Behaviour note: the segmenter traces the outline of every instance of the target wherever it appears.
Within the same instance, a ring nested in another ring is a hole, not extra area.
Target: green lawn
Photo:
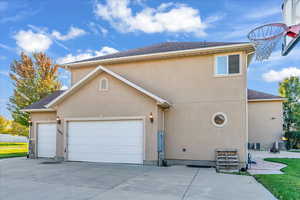
[[[28,144],[26,143],[0,143],[0,159],[2,158],[17,157],[26,156],[28,151]]]
[[[288,152],[293,152],[300,153],[300,149],[294,149],[296,150],[291,150]]]
[[[23,157],[27,156],[27,153],[10,153],[6,154],[0,154],[0,159],[7,158],[19,157]]]
[[[300,198],[300,159],[292,158],[267,158],[266,161],[282,163],[288,165],[288,166],[280,170],[286,174],[261,175],[255,175],[255,178],[261,183],[279,199],[282,200],[299,200]]]

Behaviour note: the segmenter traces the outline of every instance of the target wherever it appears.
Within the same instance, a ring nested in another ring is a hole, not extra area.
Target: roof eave
[[[227,45],[211,47],[183,50],[164,52],[148,54],[139,55],[122,57],[116,58],[112,58],[99,60],[91,61],[80,62],[76,63],[64,64],[58,66],[66,69],[86,66],[92,65],[101,64],[115,63],[133,61],[138,60],[155,59],[172,57],[177,56],[184,56],[195,55],[204,53],[209,54],[215,52],[215,51],[228,50],[232,49],[233,50],[247,50],[247,53],[252,52],[254,51],[254,47],[253,44],[249,43],[242,43],[244,44],[239,44]]]
[[[274,101],[284,101],[287,99],[285,98],[275,98],[271,99],[249,99],[248,102],[259,102]]]
[[[27,112],[31,113],[36,112],[53,112],[57,110],[50,108],[41,108],[39,109],[21,109],[22,112]]]

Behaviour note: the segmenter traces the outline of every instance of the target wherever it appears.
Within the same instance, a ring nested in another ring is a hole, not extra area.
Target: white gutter
[[[76,63],[68,64],[64,64],[60,65],[60,67],[67,68],[79,67],[83,65],[103,64],[106,63],[118,62],[134,60],[140,60],[150,58],[168,57],[184,55],[194,55],[209,51],[225,49],[237,48],[250,47],[254,47],[253,44],[249,43],[243,43],[245,44],[240,44],[228,45],[211,47],[183,50],[164,52],[156,53],[139,55],[122,57],[105,59],[101,60],[89,61],[85,61]]]
[[[248,100],[248,102],[252,102],[267,101],[283,101],[287,99],[283,98],[275,98],[273,99],[254,99]]]
[[[40,109],[21,109],[22,112],[52,112],[57,110],[50,108],[42,108]]]

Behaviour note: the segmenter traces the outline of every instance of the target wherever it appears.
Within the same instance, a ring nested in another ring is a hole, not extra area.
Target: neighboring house
[[[281,141],[283,134],[283,100],[280,96],[276,96],[256,91],[252,90],[248,90],[248,114],[249,120],[248,118],[249,134],[249,143],[254,146],[259,143],[260,149],[266,150],[270,149],[275,141]]]
[[[198,42],[170,42],[126,51],[67,64],[61,67],[71,71],[71,88],[64,92],[58,91],[23,110],[31,113],[31,119],[33,123],[30,134],[36,157],[55,157],[73,161],[110,162],[115,163],[155,164],[158,158],[157,147],[157,131],[165,131],[165,156],[166,160],[181,162],[193,161],[207,165],[214,165],[216,148],[237,148],[241,166],[245,165],[247,158],[248,126],[247,69],[254,52],[253,44],[247,43]]]

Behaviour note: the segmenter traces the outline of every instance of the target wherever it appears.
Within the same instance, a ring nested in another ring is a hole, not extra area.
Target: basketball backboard
[[[284,0],[282,7],[283,17],[284,23],[288,26],[292,26],[300,24],[300,0]],[[300,40],[300,34],[299,34],[295,37],[291,37],[287,35],[285,35],[283,39],[282,50],[282,55],[284,56],[289,54],[289,53],[295,46]]]

